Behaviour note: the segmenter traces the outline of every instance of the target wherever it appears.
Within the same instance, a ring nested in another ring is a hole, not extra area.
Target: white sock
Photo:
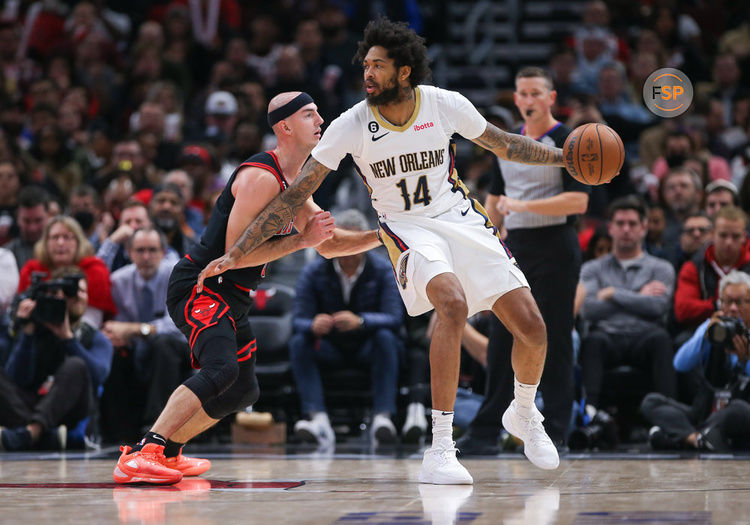
[[[514,394],[516,403],[517,411],[522,417],[531,417],[538,385],[539,384],[522,384],[514,377]]]
[[[452,411],[448,412],[439,410],[431,409],[432,419],[433,448],[438,442],[449,442],[452,447],[452,442],[453,428],[452,430],[454,412]]]

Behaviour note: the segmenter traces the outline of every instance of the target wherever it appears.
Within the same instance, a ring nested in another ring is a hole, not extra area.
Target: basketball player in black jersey
[[[260,393],[254,371],[256,341],[246,317],[251,301],[249,293],[262,279],[266,263],[303,248],[312,247],[326,257],[349,255],[372,249],[380,244],[376,231],[355,232],[335,229],[333,218],[308,199],[298,213],[266,242],[245,256],[235,269],[205,281],[200,291],[195,288],[198,276],[207,263],[221,256],[265,207],[296,178],[304,162],[320,138],[322,120],[311,97],[304,92],[281,93],[269,103],[268,120],[277,138],[278,145],[274,150],[256,154],[241,164],[233,174],[216,203],[200,242],[175,266],[169,284],[167,304],[170,315],[189,340],[193,367],[200,370],[175,390],[161,414],[143,440],[133,447],[121,447],[122,453],[113,475],[115,482],[168,484],[180,481],[183,476],[198,475],[210,468],[209,461],[181,455],[182,446],[191,438],[215,424],[224,417],[255,403]]]

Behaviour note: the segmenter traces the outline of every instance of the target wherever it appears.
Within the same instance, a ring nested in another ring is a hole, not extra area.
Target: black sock
[[[167,440],[164,450],[165,457],[175,457],[179,454],[181,450],[185,443],[178,443],[171,440]]]
[[[167,441],[164,437],[156,433],[150,431],[145,434],[143,439],[137,444],[133,447],[133,451],[138,451],[142,449],[146,444],[152,443],[163,446],[166,445]]]

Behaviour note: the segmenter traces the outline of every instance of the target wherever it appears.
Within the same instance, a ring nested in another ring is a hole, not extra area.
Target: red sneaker
[[[170,469],[176,470],[182,473],[182,475],[186,477],[193,476],[198,476],[210,469],[211,463],[208,459],[194,458],[184,456],[181,451],[176,457],[164,457],[162,464]]]
[[[181,481],[183,473],[164,466],[163,446],[148,442],[140,451],[131,452],[132,448],[128,446],[119,447],[122,453],[114,470],[113,477],[114,481],[121,484],[132,483],[173,484]]]

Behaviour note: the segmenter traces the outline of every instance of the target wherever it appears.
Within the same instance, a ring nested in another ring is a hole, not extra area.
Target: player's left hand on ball
[[[315,213],[308,221],[301,234],[304,239],[304,247],[314,247],[329,239],[333,236],[335,227],[334,219],[328,211],[320,211]]]

